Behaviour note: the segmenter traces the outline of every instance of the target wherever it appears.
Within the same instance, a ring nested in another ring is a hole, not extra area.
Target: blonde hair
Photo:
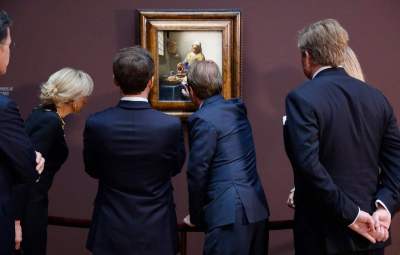
[[[48,81],[44,83],[41,87],[40,99],[42,104],[45,105],[53,104],[57,105],[61,103],[65,103],[74,101],[84,96],[88,96],[92,93],[93,89],[93,81],[89,74],[82,71],[67,67],[60,70],[56,72],[49,77]]]
[[[357,57],[353,50],[349,47],[347,47],[345,51],[344,57],[343,66],[346,72],[351,76],[362,81],[365,81],[364,75],[361,67]]]
[[[337,20],[331,19],[325,19],[312,24],[306,27],[299,32],[298,41],[298,47],[301,51],[303,53],[307,51],[311,56],[315,64],[337,67],[343,63],[344,53],[347,47],[349,39],[347,31],[341,26]]]

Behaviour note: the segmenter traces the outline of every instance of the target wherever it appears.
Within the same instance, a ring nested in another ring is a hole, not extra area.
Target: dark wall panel
[[[358,55],[368,81],[384,92],[391,102],[398,116],[400,112],[398,66],[400,38],[400,2],[396,0],[377,1],[371,0],[343,0],[331,1],[321,0],[283,1],[195,0],[190,1],[174,0],[146,0],[134,1],[122,0],[86,1],[68,0],[38,0],[34,1],[18,0],[1,0],[0,8],[7,10],[14,20],[12,35],[17,47],[12,52],[12,61],[7,75],[0,78],[0,86],[13,87],[12,97],[16,99],[25,117],[37,103],[38,87],[50,74],[64,66],[69,66],[82,69],[91,74],[95,82],[95,90],[87,108],[81,114],[67,118],[66,136],[71,151],[70,157],[57,176],[50,194],[50,215],[86,218],[90,217],[97,183],[84,174],[82,162],[82,133],[85,119],[91,113],[116,104],[119,97],[118,89],[112,84],[112,58],[117,49],[139,42],[136,9],[153,8],[240,8],[243,16],[243,94],[253,127],[257,151],[259,171],[271,206],[273,220],[290,219],[294,212],[285,205],[288,192],[293,183],[291,169],[283,148],[282,129],[282,116],[284,112],[284,96],[305,79],[300,66],[300,57],[296,45],[297,31],[311,22],[325,18],[337,18],[349,32],[351,45]],[[87,231],[57,227],[49,227],[49,254],[88,254],[84,249]],[[278,231],[271,234],[270,255],[292,255],[293,245],[291,231]],[[184,172],[173,180],[179,220],[187,214],[187,191],[185,177]],[[398,216],[393,223],[393,244],[386,254],[395,255],[400,248],[400,220]],[[200,255],[203,238],[201,234],[192,234],[189,239],[190,254]]]

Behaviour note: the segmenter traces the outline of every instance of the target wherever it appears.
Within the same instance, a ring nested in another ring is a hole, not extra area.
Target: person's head
[[[192,52],[196,54],[200,53],[202,51],[201,44],[201,43],[197,41],[193,43],[192,46]]]
[[[5,11],[1,10],[0,11],[0,75],[2,75],[6,73],[10,58],[10,54],[11,36],[10,32],[11,20],[10,18]]]
[[[356,55],[353,50],[349,47],[347,47],[345,51],[343,64],[342,64],[346,72],[351,76],[362,81],[365,81],[364,75],[360,64]]]
[[[329,66],[336,67],[342,64],[343,62],[345,51],[347,47],[349,38],[347,31],[339,24],[339,22],[333,19],[325,19],[312,24],[306,27],[299,32],[298,41],[298,47],[300,50],[302,57],[303,71],[308,78],[311,78],[313,73],[321,66]]]
[[[214,62],[209,60],[203,61],[197,61],[193,63],[190,67],[187,78],[189,89],[193,102],[197,105],[208,98],[221,93],[223,81],[218,65]]]
[[[141,47],[139,46],[133,46],[135,47],[124,48],[118,51],[114,58],[113,65],[114,80],[115,84],[119,87],[124,95],[136,95],[140,94],[146,90],[146,93],[150,91],[152,84],[152,79],[154,72],[154,62],[149,52]]]
[[[62,107],[71,109],[68,112],[79,112],[85,105],[87,101],[87,97],[92,94],[93,88],[93,81],[89,74],[82,71],[70,68],[63,68],[50,76],[47,82],[42,85],[41,88],[40,98],[42,105],[54,105],[58,108]]]

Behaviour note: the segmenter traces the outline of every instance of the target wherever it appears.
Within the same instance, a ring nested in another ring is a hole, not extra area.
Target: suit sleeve
[[[215,153],[217,141],[217,132],[213,126],[200,118],[194,118],[189,122],[190,142],[190,151],[187,176],[188,180],[189,196],[189,210],[192,223],[199,226],[203,224],[203,208],[206,202],[206,190],[208,182],[208,174],[209,168]]]
[[[387,103],[388,115],[388,121],[383,136],[380,154],[380,164],[381,172],[380,179],[381,183],[377,195],[377,199],[383,203],[393,216],[400,206],[400,134],[395,115],[394,116],[393,110],[388,101]]]
[[[30,140],[24,129],[24,124],[17,107],[13,101],[9,101],[5,107],[0,110],[0,149],[1,157],[4,161],[9,163],[10,169],[12,169],[17,184],[22,183],[26,184],[35,182],[34,181],[38,176],[36,169],[36,155],[34,149]]]
[[[97,171],[96,150],[97,147],[96,140],[94,137],[94,132],[92,120],[93,119],[89,118],[86,123],[84,131],[84,144],[83,153],[85,169],[85,172],[92,177],[98,180],[99,176]]]
[[[184,136],[182,126],[180,122],[179,124],[179,128],[178,141],[176,144],[176,160],[173,162],[176,162],[176,164],[173,171],[172,176],[175,176],[180,173],[182,168],[185,161],[186,153],[184,142]]]
[[[326,210],[331,211],[341,223],[347,225],[351,224],[358,215],[359,209],[357,205],[342,191],[338,188],[325,168],[321,163],[319,159],[319,126],[316,112],[310,104],[299,96],[292,92],[286,99],[286,104],[287,124],[285,134],[288,136],[286,140],[291,153],[288,154],[295,172],[306,180],[308,185],[313,188],[318,199],[326,208]]]

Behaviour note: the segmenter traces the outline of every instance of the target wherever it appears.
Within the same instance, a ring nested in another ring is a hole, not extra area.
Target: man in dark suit
[[[35,170],[36,162],[36,156],[39,163],[36,171],[41,172],[44,166],[44,161],[39,154],[36,155],[32,145],[29,138],[25,132],[23,122],[18,109],[14,101],[4,95],[0,95],[0,254],[5,255],[12,254],[14,241],[16,248],[19,248],[19,244],[21,240],[21,230],[19,221],[14,222],[13,207],[11,201],[11,197],[12,189],[15,184],[28,185],[34,183],[38,176]],[[11,21],[8,15],[4,11],[0,10],[0,75],[5,75],[10,57],[10,52],[11,38],[10,29]]]
[[[87,246],[94,255],[124,255],[128,254],[149,255],[174,255],[177,251],[177,223],[171,178],[179,173],[184,162],[185,156],[182,128],[179,119],[152,109],[147,100],[153,81],[154,63],[149,53],[144,49],[137,46],[120,50],[114,58],[113,68],[115,84],[119,87],[124,95],[116,107],[112,107],[93,115],[87,120],[84,135],[84,152],[85,170],[91,176],[99,180],[99,184]]]
[[[286,150],[293,167],[295,187],[295,219],[294,234],[296,255],[347,254],[383,254],[389,235],[388,229],[393,215],[399,207],[400,191],[400,135],[392,107],[382,93],[367,84],[348,75],[340,66],[343,62],[343,57],[348,41],[348,34],[336,20],[329,19],[314,23],[300,31],[298,45],[301,52],[304,73],[310,80],[290,92],[286,99],[286,110],[287,118],[284,128]]]
[[[263,188],[258,175],[256,165],[256,156],[251,129],[244,104],[238,99],[226,100],[221,96],[222,78],[218,67],[213,61],[200,61],[192,64],[188,76],[188,88],[193,102],[199,109],[189,117],[188,123],[190,138],[190,154],[188,166],[189,204],[190,217],[186,217],[184,221],[189,224],[204,227],[206,233],[204,249],[204,254],[208,255],[213,254],[223,255],[234,254],[247,255],[267,254],[268,242],[267,220],[269,215],[268,207]]]

